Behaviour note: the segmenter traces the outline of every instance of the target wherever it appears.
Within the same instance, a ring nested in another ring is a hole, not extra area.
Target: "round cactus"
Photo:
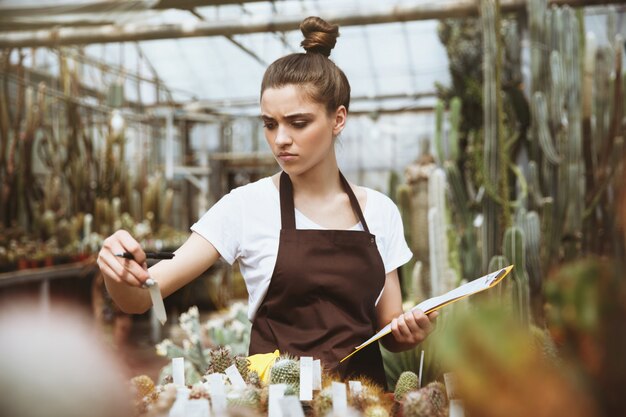
[[[289,391],[291,386],[295,393],[299,391],[300,368],[299,361],[289,358],[283,358],[276,361],[272,367],[270,373],[269,384],[278,384],[283,383],[288,386],[287,391]]]
[[[324,388],[314,399],[313,403],[314,417],[325,417],[328,413],[332,411],[332,392],[330,388]]]
[[[416,391],[410,392],[404,396],[403,413],[403,417],[432,417],[438,415],[435,408],[429,398],[425,390],[420,390]]]
[[[247,388],[243,390],[231,391],[227,396],[227,402],[229,407],[244,407],[254,409],[258,409],[260,405],[261,399],[261,393],[259,389],[253,388]]]
[[[384,407],[380,405],[373,405],[369,407],[364,411],[364,417],[389,417],[390,415],[387,409]]]
[[[135,388],[136,393],[136,397],[139,399],[149,395],[153,393],[155,389],[155,385],[153,381],[149,376],[145,375],[142,375],[131,378],[131,385]]]
[[[447,396],[446,391],[444,384],[438,381],[433,381],[427,385],[424,389],[426,392],[430,401],[435,409],[440,413],[447,415],[446,411],[448,404]]]
[[[413,372],[409,371],[404,371],[399,377],[395,389],[394,393],[394,397],[396,401],[401,401],[405,394],[411,391],[417,390],[419,387],[419,380],[417,375]]]

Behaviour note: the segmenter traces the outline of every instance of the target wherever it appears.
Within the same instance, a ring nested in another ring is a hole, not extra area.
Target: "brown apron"
[[[321,360],[323,366],[345,378],[364,376],[386,388],[386,380],[378,343],[372,344],[343,363],[338,362],[376,332],[377,320],[375,303],[385,283],[385,269],[375,242],[375,236],[370,233],[357,199],[344,176],[340,173],[342,185],[349,197],[352,208],[362,224],[364,231],[346,230],[297,230],[295,226],[295,214],[292,184],[287,174],[283,172],[280,178],[281,230],[276,264],[267,293],[254,318],[251,335],[249,354],[266,353],[276,350],[298,356],[312,356]]]

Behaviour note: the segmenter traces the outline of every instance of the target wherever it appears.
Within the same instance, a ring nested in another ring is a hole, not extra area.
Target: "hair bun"
[[[338,25],[331,24],[318,17],[312,16],[303,20],[300,25],[300,29],[304,36],[304,40],[301,42],[301,46],[305,49],[307,53],[319,53],[327,57],[329,56],[336,43],[337,38],[339,35],[339,29]]]

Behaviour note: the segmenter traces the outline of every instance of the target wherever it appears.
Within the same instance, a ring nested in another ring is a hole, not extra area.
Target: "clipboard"
[[[419,309],[428,314],[439,309],[469,296],[493,287],[508,275],[514,266],[510,265],[469,282],[458,287],[442,295],[430,298],[420,303],[409,310],[412,311]],[[340,363],[348,359],[362,349],[374,342],[391,333],[391,323],[389,323],[373,336],[369,339],[360,345],[355,347],[355,350],[341,360]]]

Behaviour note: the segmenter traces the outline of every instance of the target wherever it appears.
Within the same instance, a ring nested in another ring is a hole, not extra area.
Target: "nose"
[[[290,134],[287,129],[283,126],[279,125],[277,128],[275,140],[275,144],[280,147],[283,147],[288,145],[292,143],[291,135]]]

